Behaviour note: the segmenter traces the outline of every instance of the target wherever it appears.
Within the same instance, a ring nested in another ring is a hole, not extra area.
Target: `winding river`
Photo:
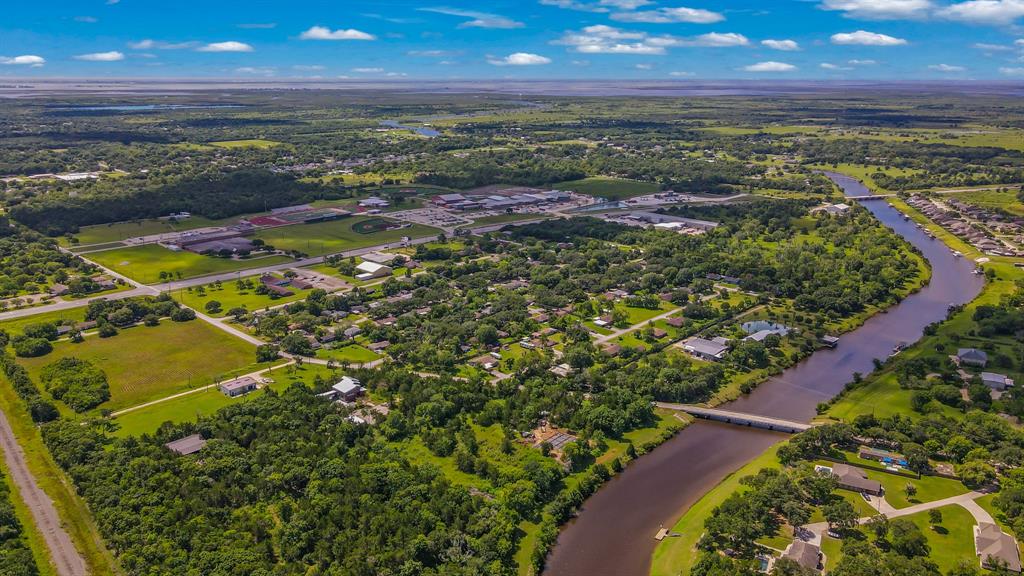
[[[671,527],[689,506],[727,476],[785,437],[777,433],[698,420],[660,447],[631,464],[584,503],[577,518],[564,528],[549,558],[544,576],[644,576],[649,573],[651,556],[656,544],[654,535],[660,526]],[[932,266],[931,283],[882,314],[874,316],[857,329],[844,335],[838,348],[818,351],[806,360],[759,386],[754,392],[725,406],[731,410],[803,421],[813,418],[817,404],[838,394],[857,371],[866,375],[874,369],[873,358],[886,358],[899,342],[917,342],[927,325],[945,318],[949,304],[966,304],[979,294],[985,281],[973,273],[974,263],[955,256],[941,241],[930,238],[882,199],[862,203],[883,223],[919,249]],[[866,196],[872,193],[856,179],[833,173],[825,173],[849,196]]]

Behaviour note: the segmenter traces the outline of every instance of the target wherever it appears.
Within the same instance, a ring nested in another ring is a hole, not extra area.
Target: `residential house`
[[[718,361],[724,358],[730,349],[726,341],[722,338],[718,338],[711,340],[698,337],[693,337],[683,342],[682,346],[683,350],[700,359],[708,361]]]
[[[956,358],[959,365],[964,366],[973,366],[982,368],[986,367],[988,360],[987,354],[983,351],[973,348],[962,348],[957,351]]]
[[[685,323],[685,319],[682,317],[670,317],[665,320],[666,324],[675,328],[681,328]]]
[[[782,556],[795,562],[806,569],[815,570],[819,569],[821,554],[820,548],[816,545],[799,539],[796,539],[788,546]]]
[[[825,467],[818,467],[822,471],[826,471],[832,475],[836,480],[837,485],[841,488],[856,492],[878,496],[882,494],[883,489],[881,483],[877,481],[869,479],[866,472],[860,468],[844,464],[836,463],[831,468]]]
[[[220,391],[228,397],[236,397],[241,396],[257,389],[258,383],[253,377],[246,376],[223,382],[219,386]]]
[[[602,352],[606,355],[612,357],[618,356],[621,352],[621,346],[617,344],[609,344],[602,348]]]
[[[199,452],[206,444],[206,440],[199,434],[194,434],[166,443],[165,447],[180,455],[189,455]]]
[[[1015,573],[1021,573],[1021,564],[1018,547],[1015,538],[1003,532],[999,526],[991,523],[982,522],[974,526],[976,552],[982,567],[986,569],[993,569],[1000,565]]]
[[[376,353],[378,353],[386,348],[390,346],[390,342],[386,340],[377,342],[371,343],[367,345],[367,348]]]
[[[982,372],[981,375],[982,382],[990,388],[997,391],[1004,391],[1008,388],[1014,386],[1014,381],[1006,376],[1002,374],[987,372]]]
[[[347,328],[342,332],[345,338],[351,339],[357,336],[362,333],[362,329],[358,326],[352,326]]]
[[[345,402],[353,402],[365,393],[365,388],[361,385],[359,380],[345,375],[340,381],[332,386],[331,394],[335,400]]]

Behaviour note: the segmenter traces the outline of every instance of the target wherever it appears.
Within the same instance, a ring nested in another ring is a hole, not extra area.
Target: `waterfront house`
[[[1000,391],[1004,391],[1008,388],[1014,386],[1014,381],[1006,376],[1002,374],[987,372],[981,372],[981,379],[983,383],[993,390]]]
[[[966,366],[973,366],[983,368],[987,365],[988,358],[986,352],[973,348],[962,348],[957,351],[956,359],[959,365]]]
[[[825,467],[820,467],[821,471],[828,471],[835,479],[838,487],[852,491],[877,496],[881,495],[883,490],[880,482],[869,479],[866,472],[858,467],[836,463],[831,468]]]
[[[721,338],[710,340],[698,337],[693,337],[683,342],[682,346],[683,350],[700,359],[708,361],[718,361],[724,358],[730,349],[726,341]]]

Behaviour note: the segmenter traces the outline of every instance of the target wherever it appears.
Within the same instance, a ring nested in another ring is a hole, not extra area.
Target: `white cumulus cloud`
[[[938,15],[948,19],[977,24],[1004,25],[1011,25],[1018,19],[1024,16],[1024,0],[969,0],[969,1],[953,4],[938,11]]]
[[[43,57],[36,55],[18,55],[20,56],[8,57],[0,56],[0,64],[7,65],[26,65],[32,67],[40,67],[44,65],[46,61]]]
[[[537,54],[521,52],[517,52],[501,58],[495,57],[489,57],[488,62],[493,65],[498,66],[529,66],[550,64],[552,61],[551,59]]]
[[[836,64],[827,62],[824,62],[819,65],[819,67],[826,70],[835,71],[844,71],[851,70],[854,68],[841,66]]]
[[[1001,74],[1009,76],[1024,76],[1024,67],[1001,67],[999,70]]]
[[[761,44],[771,49],[783,51],[796,51],[800,49],[799,45],[796,41],[788,39],[782,40],[767,39],[762,41]]]
[[[831,40],[833,44],[842,45],[886,46],[892,46],[907,45],[907,40],[879,33],[877,33],[861,30],[850,33],[840,33],[832,35]]]
[[[968,69],[962,66],[952,65],[942,63],[927,66],[929,70],[941,72],[946,73],[955,73],[964,72]]]
[[[744,71],[761,73],[782,72],[788,72],[796,70],[798,68],[791,64],[773,61],[767,61],[750,65],[743,68]]]
[[[248,44],[236,41],[226,41],[220,42],[210,43],[197,48],[198,51],[205,52],[250,52],[254,51],[253,47]]]
[[[819,6],[825,10],[842,11],[846,17],[853,18],[875,20],[898,19],[917,19],[927,17],[934,4],[931,0],[824,0]]]
[[[103,52],[83,54],[74,56],[75,59],[84,61],[101,62],[110,62],[124,60],[124,54],[118,51],[109,51],[107,52]]]
[[[326,27],[320,26],[314,26],[300,34],[299,38],[303,40],[330,40],[334,41],[349,40],[354,40],[369,41],[376,40],[376,36],[356,29],[342,29],[332,30]]]
[[[521,28],[525,26],[523,23],[503,16],[479,11],[441,7],[439,8],[421,8],[418,10],[423,11],[464,18],[469,19],[458,25],[459,28],[468,28],[505,29]]]
[[[621,12],[613,14],[611,19],[626,22],[661,23],[688,23],[707,24],[720,22],[726,19],[722,14],[708,10],[683,7],[675,8],[661,8],[653,10],[634,12]]]
[[[691,38],[679,40],[679,45],[683,46],[700,47],[731,47],[746,46],[750,44],[749,39],[741,34],[735,33],[708,33]]]

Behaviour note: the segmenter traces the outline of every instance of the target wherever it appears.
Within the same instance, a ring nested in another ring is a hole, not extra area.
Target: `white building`
[[[393,273],[393,269],[388,266],[372,262],[364,261],[356,267],[357,272],[356,279],[361,280],[367,280],[387,277]]]

